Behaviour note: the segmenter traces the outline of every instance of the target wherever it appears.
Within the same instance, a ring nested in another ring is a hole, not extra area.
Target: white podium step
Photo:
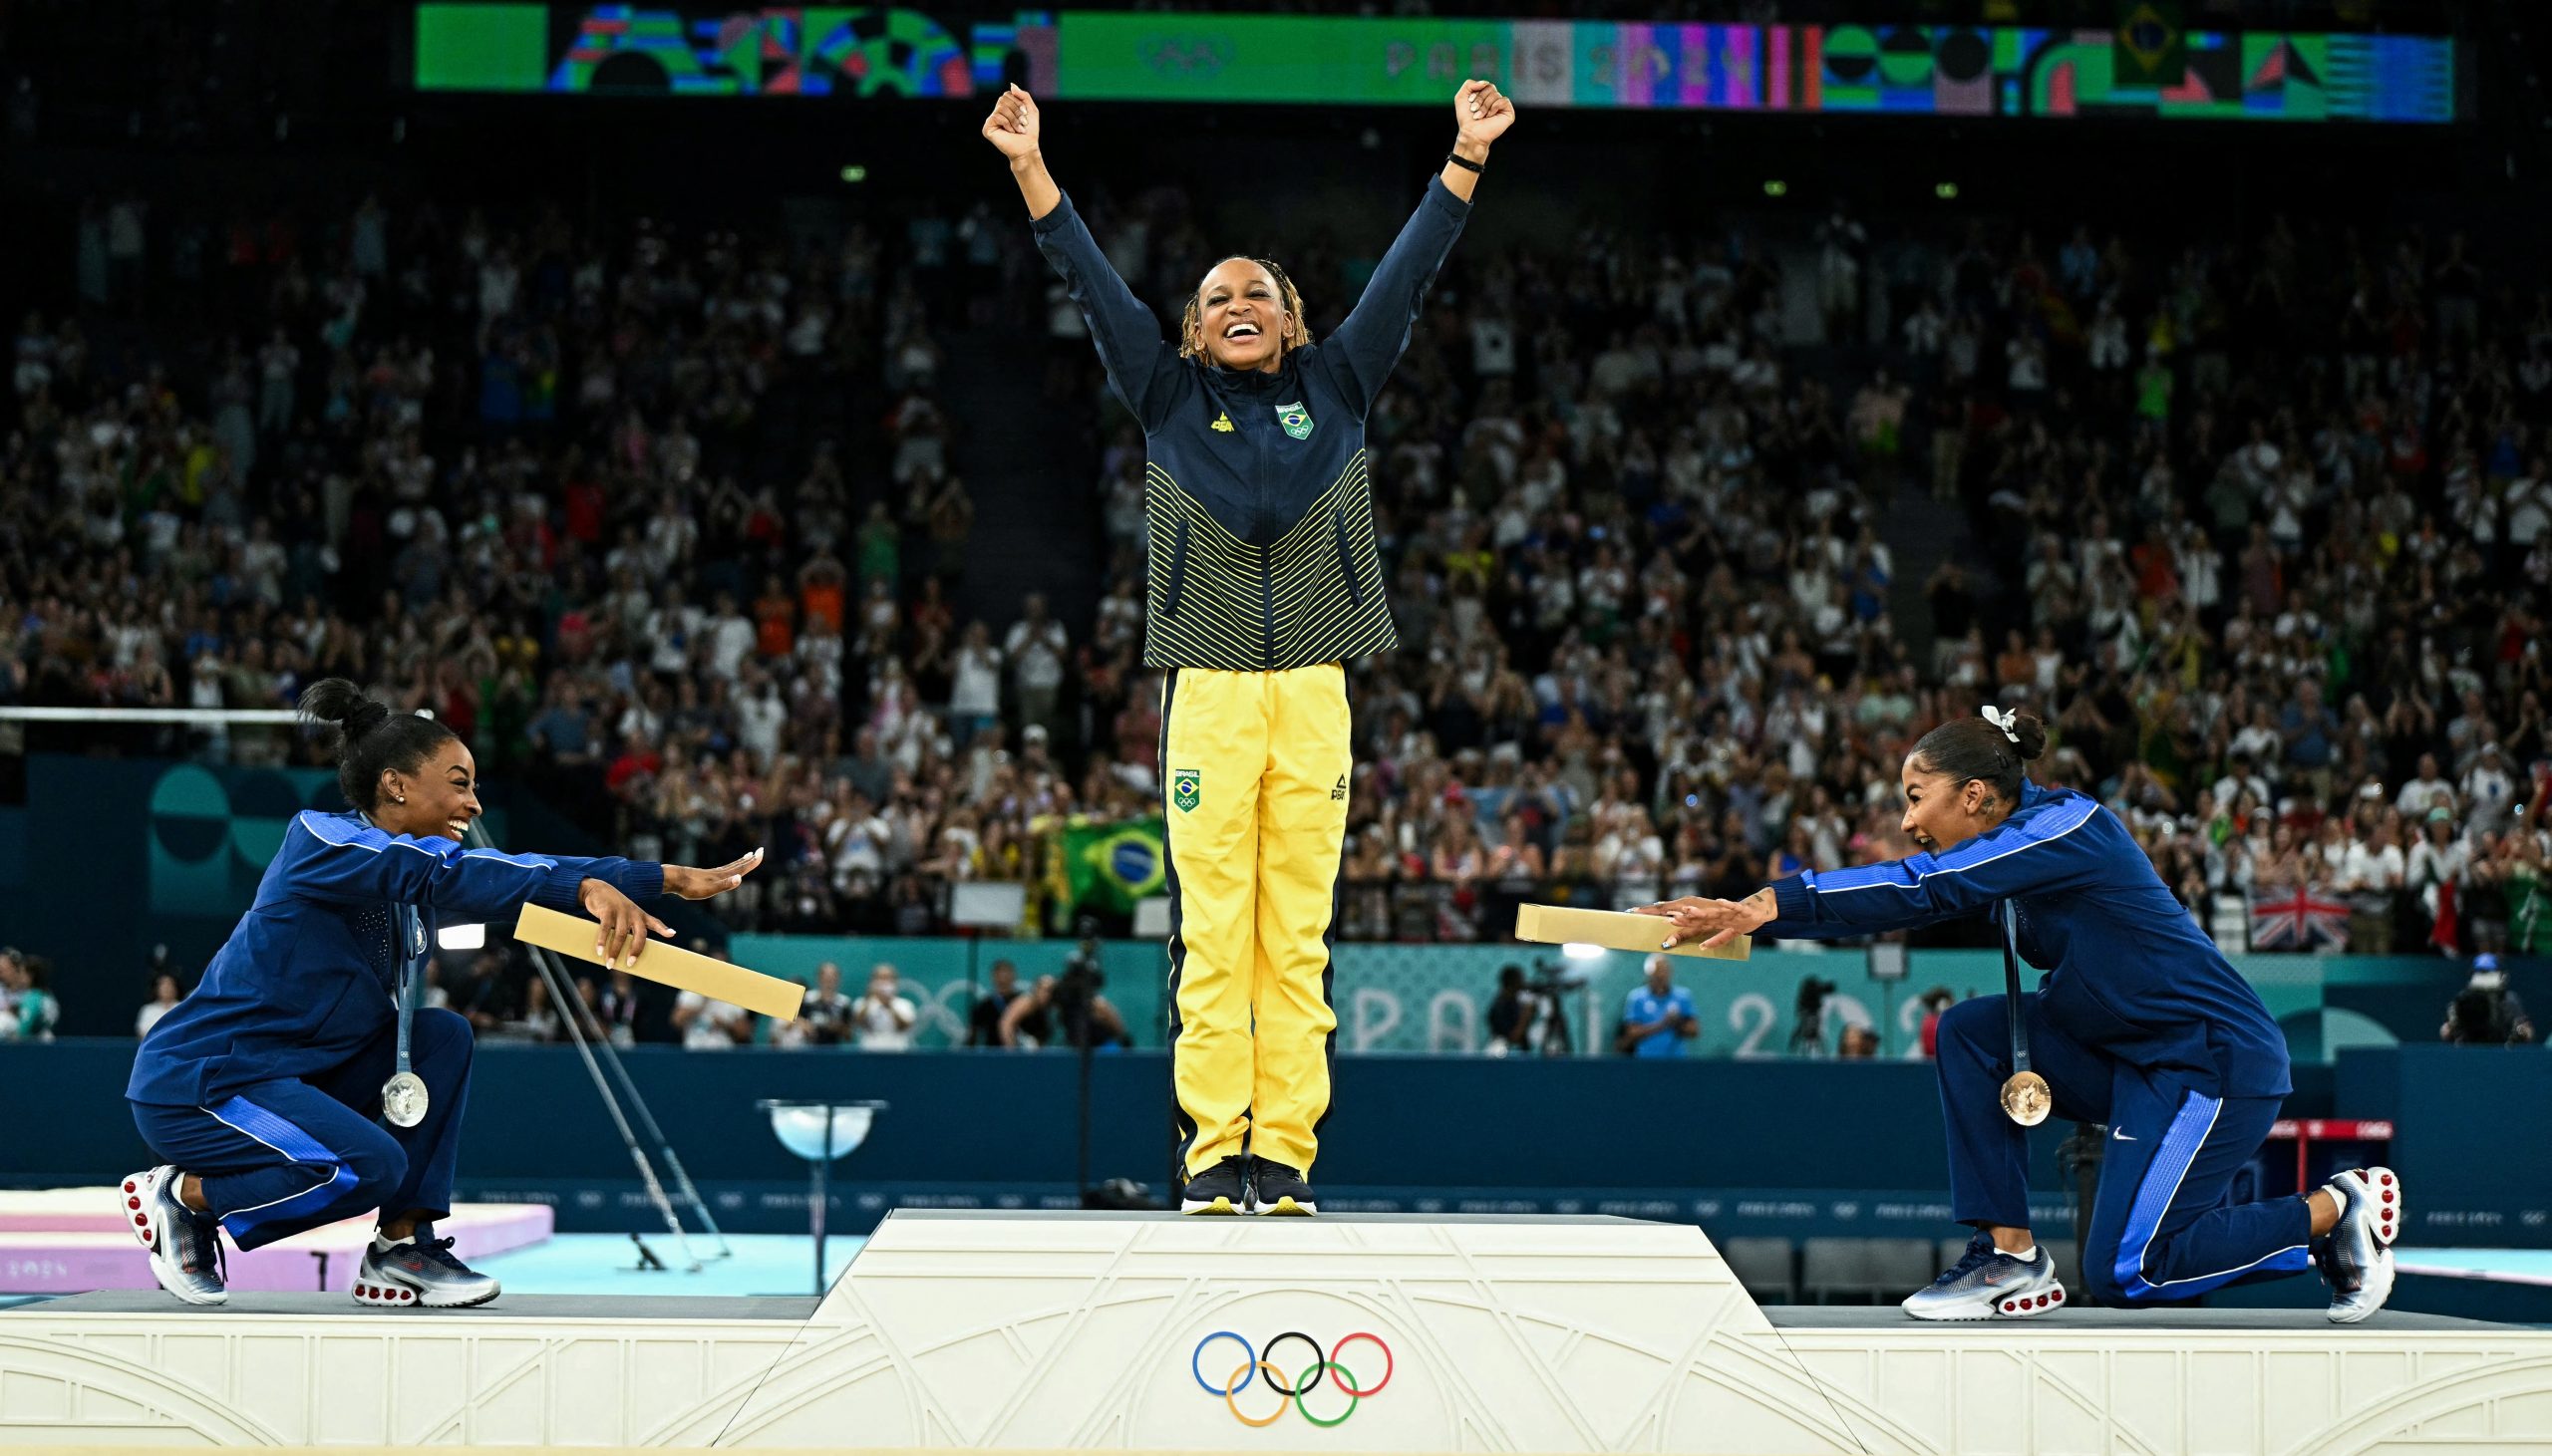
[[[2344,1330],[2311,1316],[2245,1311],[2189,1315],[2074,1310],[2021,1324],[1924,1325],[1885,1310],[1757,1309],[1696,1228],[1601,1218],[1329,1217],[1293,1220],[933,1212],[892,1215],[822,1302],[509,1298],[474,1312],[365,1311],[325,1296],[240,1295],[223,1310],[192,1310],[155,1294],[86,1295],[0,1312],[0,1442],[1068,1449],[1451,1452],[2312,1452],[2552,1450],[2552,1331],[2391,1313]],[[1328,1361],[1297,1402],[1278,1392]]]

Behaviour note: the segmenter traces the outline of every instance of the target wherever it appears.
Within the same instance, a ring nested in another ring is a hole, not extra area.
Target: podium
[[[2398,1313],[2337,1328],[2314,1312],[2079,1310],[2015,1323],[1921,1324],[1888,1308],[1757,1308],[1698,1228],[1609,1218],[1325,1215],[1306,1220],[1190,1218],[1156,1214],[897,1211],[820,1300],[509,1297],[473,1311],[364,1311],[335,1297],[239,1294],[223,1309],[191,1310],[157,1292],[78,1296],[0,1312],[0,1441],[149,1444],[671,1446],[931,1450],[964,1448],[1423,1452],[1948,1453],[2552,1449],[2552,1330]]]

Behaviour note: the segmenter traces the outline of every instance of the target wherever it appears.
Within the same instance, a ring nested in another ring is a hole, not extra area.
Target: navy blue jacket
[[[441,919],[464,923],[509,920],[527,900],[572,913],[584,878],[602,878],[635,900],[662,894],[662,865],[621,859],[503,854],[434,837],[392,836],[358,814],[305,811],[293,818],[244,918],[211,961],[200,984],[154,1026],[142,1044],[127,1089],[132,1101],[187,1106],[209,1105],[259,1081],[310,1077],[336,1068],[395,1024],[397,973],[432,953]]]
[[[1376,398],[1408,343],[1421,301],[1468,217],[1469,206],[1433,178],[1417,210],[1381,261],[1353,310],[1329,339],[1286,352],[1276,372],[1234,371],[1185,357],[1110,265],[1068,197],[1031,224],[1037,243],[1082,310],[1114,390],[1140,423],[1146,437],[1148,545],[1146,665],[1268,672],[1364,657],[1397,645],[1375,539],[1363,427]]]
[[[2047,972],[2038,988],[2048,1019],[2077,1040],[2140,1066],[2168,1070],[2208,1096],[2282,1096],[2291,1090],[2287,1043],[2259,996],[2193,923],[2116,816],[2082,793],[2024,782],[2020,806],[1996,828],[1946,850],[1873,866],[1801,873],[1772,883],[1779,914],[1756,933],[1771,938],[1826,939],[1904,929],[1972,913],[1994,911],[2008,898],[2019,907],[2018,949],[2026,963]]]

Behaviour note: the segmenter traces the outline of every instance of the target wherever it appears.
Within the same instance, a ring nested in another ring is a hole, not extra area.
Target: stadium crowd
[[[2254,237],[2049,236],[1976,224],[1955,235],[1836,213],[1812,226],[1647,237],[1592,226],[1564,252],[1462,245],[1368,431],[1402,647],[1354,674],[1359,762],[1340,932],[1357,938],[1494,939],[1519,898],[1625,905],[1685,893],[1742,893],[1786,870],[1898,856],[1896,762],[1929,726],[1992,701],[2045,714],[2057,740],[2042,777],[2091,790],[2129,820],[2168,882],[2227,946],[2541,949],[2552,824],[2542,614],[2552,588],[2552,289],[2476,260],[2463,239],[2273,224]],[[1142,668],[1141,439],[1106,396],[1078,319],[1007,210],[870,217],[813,252],[732,232],[362,203],[333,215],[169,216],[127,194],[82,211],[63,308],[27,314],[16,331],[0,492],[0,703],[274,708],[331,673],[454,723],[492,772],[524,778],[601,842],[695,864],[770,845],[774,871],[719,910],[749,929],[923,932],[943,925],[950,881],[1025,878],[1048,931],[1074,923],[1052,863],[1060,825],[1157,813],[1157,680]],[[1095,613],[1067,622],[1034,598],[1000,621],[957,617],[975,511],[940,377],[946,331],[1042,322],[1051,408],[1102,426],[1090,545],[1107,563]],[[1084,203],[1114,261],[1162,316],[1213,259],[1209,224],[1167,189]],[[1379,239],[1316,237],[1286,258],[1320,326],[1336,322]],[[289,728],[142,731],[127,746],[281,764],[297,752]],[[1882,526],[1910,518],[1949,543],[1910,567]]]

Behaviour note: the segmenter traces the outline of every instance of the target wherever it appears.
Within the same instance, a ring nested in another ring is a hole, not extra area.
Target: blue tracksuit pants
[[[321,1077],[257,1082],[205,1108],[133,1102],[141,1135],[161,1159],[201,1179],[205,1200],[239,1249],[253,1249],[313,1227],[378,1210],[392,1217],[417,1209],[434,1218],[449,1212],[461,1121],[466,1102],[474,1042],[468,1019],[448,1010],[420,1009],[412,1024],[412,1068],[429,1087],[429,1112],[415,1128],[395,1128],[378,1121],[381,1087],[396,1070],[395,1030],[387,1030],[355,1057]]]
[[[2186,1086],[2173,1075],[2126,1063],[2050,1025],[2035,992],[2023,995],[2033,1065],[2050,1082],[2058,1119],[2109,1124],[2110,1131],[2081,1262],[2084,1280],[2100,1305],[2127,1306],[2181,1301],[2238,1282],[2289,1276],[2310,1270],[2310,1214],[2303,1197],[2285,1196],[2239,1206],[2227,1202],[2233,1175],[2255,1157],[2278,1113],[2282,1098],[2217,1098]],[[1949,1149],[1953,1217],[1971,1225],[2029,1226],[2026,1131],[2001,1111],[1998,1092],[2011,1070],[2006,997],[1989,995],[1961,1003],[1944,1014],[1939,1026],[1937,1063]]]

